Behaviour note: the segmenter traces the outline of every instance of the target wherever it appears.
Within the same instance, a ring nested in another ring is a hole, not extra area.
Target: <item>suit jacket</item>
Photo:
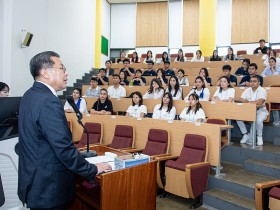
[[[63,205],[67,203],[73,199],[75,194],[75,173],[90,179],[94,178],[97,172],[97,167],[88,163],[78,152],[72,141],[72,136],[68,126],[63,107],[59,99],[51,91],[48,87],[41,83],[35,82],[31,88],[25,93],[21,101],[19,113],[19,165],[18,188],[18,196],[23,203],[26,203],[28,208],[51,208]]]

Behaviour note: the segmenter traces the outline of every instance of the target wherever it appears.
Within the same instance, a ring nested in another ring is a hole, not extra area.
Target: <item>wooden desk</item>
[[[76,199],[69,209],[70,210],[75,210],[80,209],[87,210],[94,208],[98,210],[119,210],[142,209],[156,210],[156,161],[151,161],[151,162],[120,170],[109,172],[99,175],[95,179],[99,186],[92,189],[85,188],[82,184],[86,179],[79,177],[77,182]],[[104,152],[112,152],[118,155],[124,155],[129,153],[122,152],[103,146],[93,146],[91,148],[97,151],[98,155],[104,155]]]

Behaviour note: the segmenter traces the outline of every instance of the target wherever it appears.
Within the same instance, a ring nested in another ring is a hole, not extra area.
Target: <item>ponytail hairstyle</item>
[[[199,96],[195,93],[193,93],[189,95],[188,100],[191,98],[189,97],[191,97],[197,101],[198,101],[196,105],[195,111],[195,115],[199,109],[203,107],[202,106],[199,101]],[[188,114],[191,110],[191,106],[189,106],[187,111],[186,114]]]

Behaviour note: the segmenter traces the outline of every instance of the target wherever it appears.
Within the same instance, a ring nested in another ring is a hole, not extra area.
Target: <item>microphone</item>
[[[82,113],[81,113],[76,105],[72,96],[67,96],[67,101],[73,109],[75,112],[78,119],[78,123],[83,127],[86,132],[87,136],[87,149],[83,151],[80,152],[83,157],[87,158],[97,156],[97,155],[96,151],[92,150],[89,150],[89,133],[87,129],[83,123],[82,124],[82,120],[81,122],[83,116]]]
[[[73,96],[69,95],[71,96],[67,96],[67,101],[73,109],[76,114],[76,115],[79,121],[80,120],[81,120],[83,116],[76,105],[74,101]]]

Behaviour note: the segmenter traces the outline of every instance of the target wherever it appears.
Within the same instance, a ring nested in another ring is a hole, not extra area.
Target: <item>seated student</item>
[[[276,59],[276,66],[280,66],[280,58],[277,57],[277,55],[276,51],[272,50],[271,49],[268,55],[265,56],[267,56],[264,62],[264,63],[265,66],[269,66],[269,60],[272,56],[273,57]]]
[[[120,85],[125,86],[129,85],[129,81],[127,80],[127,76],[124,71],[121,70],[119,74],[120,78]]]
[[[140,63],[140,57],[139,59],[138,54],[135,50],[135,52],[133,52],[131,60],[131,63]]]
[[[149,50],[148,49],[146,57],[143,62],[144,63],[153,62],[154,64],[155,61],[153,57],[152,52],[153,51]]]
[[[81,97],[81,89],[79,88],[75,88],[72,94],[72,96],[77,107],[83,115],[83,113],[87,113],[86,114],[88,113],[87,108],[86,101],[82,98]],[[72,113],[75,112],[71,105],[66,100],[64,107],[64,111],[68,113]]]
[[[266,90],[260,86],[260,82],[259,77],[255,76],[256,77],[252,77],[250,81],[251,87],[247,89],[243,92],[239,101],[242,103],[251,103],[256,104],[257,108],[256,125],[257,141],[257,145],[259,146],[263,145],[263,140],[262,136],[263,130],[263,121],[267,118],[268,112],[265,105],[267,94]],[[249,141],[249,135],[246,127],[243,121],[236,121],[243,135],[243,137],[240,142],[242,144],[246,143],[251,144],[253,143]]]
[[[155,78],[151,81],[148,91],[144,94],[143,99],[158,99],[162,98],[163,94],[164,94],[164,90],[161,83],[159,79]]]
[[[231,70],[231,66],[229,65],[224,65],[222,68],[222,75],[220,76],[225,76],[229,78],[231,86],[235,87],[237,84],[237,80],[236,76],[230,74]],[[216,86],[220,86],[220,82],[219,79],[216,85]]]
[[[218,54],[218,51],[216,50],[214,50],[211,58],[210,57],[210,61],[221,61],[221,59]]]
[[[219,101],[234,102],[235,92],[235,90],[230,84],[229,78],[225,76],[223,76],[219,79],[220,81],[220,88],[217,89],[213,96],[212,101]]]
[[[233,60],[237,60],[237,56],[234,54],[233,49],[234,48],[229,47],[228,50],[227,56],[226,54],[223,58],[223,61]]]
[[[192,62],[204,62],[204,56],[203,58],[201,50],[197,50],[196,52],[196,56],[195,54],[191,61]]]
[[[254,52],[254,54],[266,54],[267,52],[267,47],[265,45],[265,40],[264,39],[260,39],[259,42],[260,47],[256,48]]]
[[[184,121],[193,122],[204,122],[206,118],[205,115],[205,114],[199,101],[199,96],[195,93],[193,93],[188,96],[189,106],[185,107],[179,116],[180,119]]]
[[[168,86],[166,90],[166,92],[170,92],[173,98],[173,100],[182,100],[182,97],[183,93],[182,89],[179,85],[179,82],[177,77],[175,76],[171,76],[169,80]]]
[[[205,85],[206,87],[211,86],[212,86],[212,82],[211,84],[212,81],[210,77],[209,76],[208,69],[206,68],[201,68],[199,72],[199,76],[200,76],[204,79]]]
[[[185,75],[185,73],[183,69],[179,69],[177,74],[177,78],[178,78],[179,85],[182,85],[189,86],[189,82],[187,78],[183,76]]]
[[[168,80],[165,76],[165,71],[161,68],[160,67],[157,71],[157,75],[156,78],[159,79],[163,86],[166,86],[168,82]]]
[[[110,86],[108,89],[108,94],[110,98],[117,98],[126,97],[126,89],[122,86],[120,84],[120,76],[118,74],[114,74],[113,77],[113,86]]]
[[[107,78],[109,76],[110,76],[114,74],[114,70],[115,69],[111,68],[111,61],[109,60],[108,59],[105,63],[106,68],[105,69]]]
[[[135,74],[135,73],[134,69],[130,67],[130,63],[129,59],[125,59],[123,60],[124,68],[122,68],[119,70],[125,72],[126,76],[131,76],[132,78]]]
[[[126,58],[126,54],[123,50],[120,54],[120,58],[118,60],[117,58],[117,63],[123,63],[123,60],[127,59]]]
[[[144,104],[143,106],[143,98],[141,93],[137,91],[133,93],[132,101],[132,105],[130,105],[126,112],[126,116],[129,117],[135,117],[140,118],[138,117],[144,118],[147,113],[147,108]]]
[[[101,68],[100,70],[99,68],[99,74],[97,75],[98,79],[97,78],[98,84],[99,85],[107,85],[109,84],[109,80],[108,77],[105,76],[105,71],[106,73],[105,69]]]
[[[235,75],[239,75],[237,76],[243,75],[241,76],[245,75],[249,75],[248,71],[249,63],[250,65],[250,60],[248,59],[244,59],[242,62],[242,66],[237,69],[235,73]]]
[[[262,60],[267,60],[267,65],[266,66],[268,65],[268,61],[270,56],[269,57],[271,50],[272,52],[272,48],[271,47],[267,47],[267,49],[266,54],[263,54],[262,59]],[[265,63],[264,64],[265,66]],[[266,62],[266,61],[265,61],[265,62]]]
[[[8,97],[9,95],[10,88],[9,87],[6,83],[0,82],[0,97]]]
[[[154,108],[153,114],[152,118],[155,119],[170,120],[174,120],[176,113],[176,109],[173,105],[173,101],[171,93],[167,92],[163,95],[162,99],[161,104],[157,104]]]
[[[94,104],[91,110],[90,111],[91,114],[104,115],[111,115],[113,111],[113,107],[112,103],[108,98],[108,93],[106,89],[102,88],[100,91],[100,94],[98,99]]]
[[[280,73],[280,67],[276,66],[276,59],[273,57],[272,56],[269,60],[269,66],[265,68],[263,72],[261,74],[262,76],[273,75],[279,75]]]
[[[163,52],[162,55],[161,62],[159,63],[164,63],[168,61],[170,65],[170,58],[168,57],[168,53],[167,52]]]
[[[133,79],[132,82],[133,80],[133,85],[136,86],[145,86],[146,84],[146,80],[143,76],[142,78],[142,71],[141,69],[137,69],[136,71],[136,75]]]
[[[255,76],[259,77],[260,81],[260,84],[262,87],[263,83],[263,77],[257,74],[258,65],[257,67],[256,63],[251,63],[249,66],[249,75],[247,75],[243,77],[242,78],[239,84],[239,85],[249,87],[251,86],[250,83],[251,78]]]
[[[143,76],[156,76],[157,74],[153,69],[154,62],[153,61],[149,61],[148,63],[147,61],[148,69],[144,71]]]
[[[206,88],[205,83],[202,77],[201,76],[197,76],[199,77],[196,77],[194,85],[194,88],[192,88],[188,95],[183,99],[187,102],[188,102],[188,100],[189,96],[193,93],[197,94],[199,96],[199,100],[202,101],[209,101],[210,97],[210,92],[208,88]]]
[[[99,97],[99,93],[101,88],[98,86],[98,82],[96,77],[92,77],[90,81],[90,86],[91,87],[87,88],[85,95],[87,97],[94,97],[98,98]]]
[[[179,49],[178,52],[178,54],[174,61],[175,62],[183,62],[187,61],[187,58],[185,57],[182,49]]]
[[[175,75],[175,72],[174,71],[170,69],[170,61],[164,61],[164,68],[165,74],[166,76],[170,76]]]

